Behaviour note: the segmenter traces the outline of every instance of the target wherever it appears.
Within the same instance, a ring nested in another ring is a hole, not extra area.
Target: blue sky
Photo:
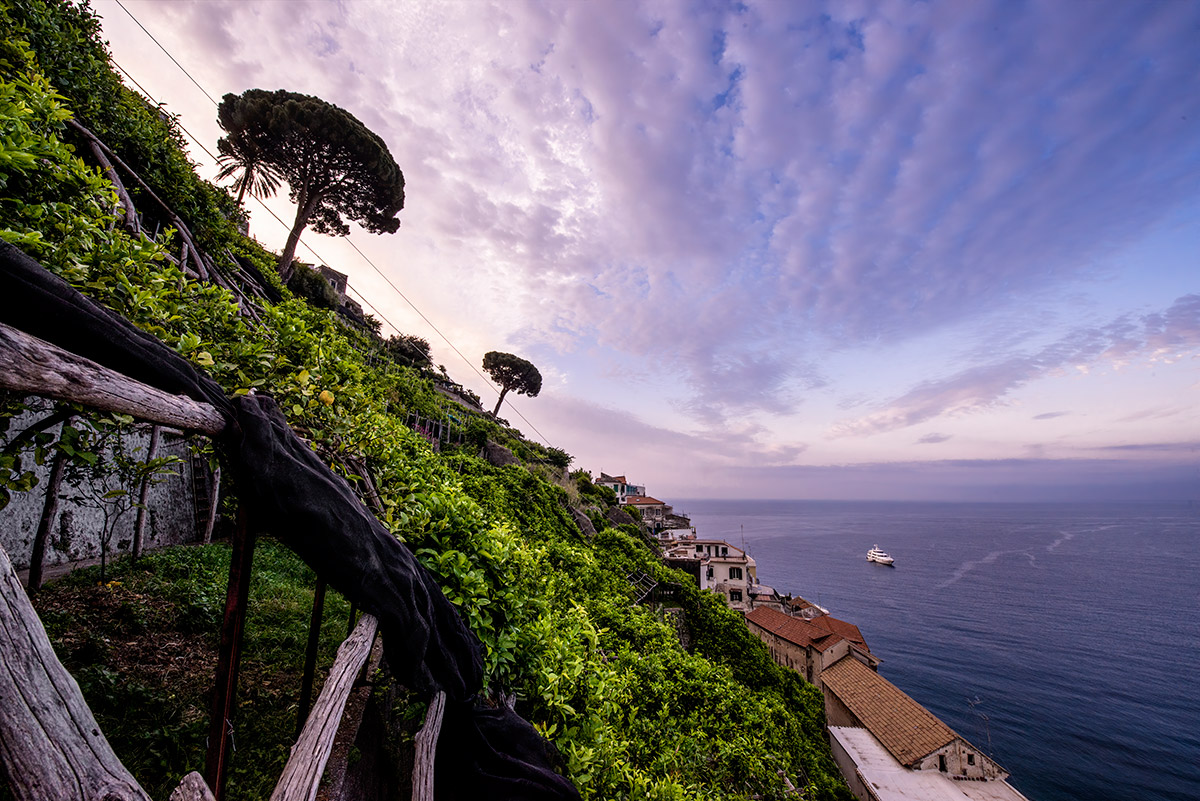
[[[539,365],[546,380],[539,398],[512,397],[508,419],[574,454],[577,467],[626,474],[660,497],[885,498],[1200,498],[1200,46],[1200,5],[1190,2],[621,2],[122,2],[213,97],[254,87],[314,93],[351,111],[385,139],[406,175],[408,200],[396,235],[351,237],[472,364],[468,364],[343,241],[306,234],[312,247],[403,332],[426,336],[452,375],[488,399],[496,394],[474,371],[488,349],[514,351]],[[213,105],[115,2],[97,0],[115,61],[211,149],[219,135]],[[257,211],[251,233],[278,249],[287,231]],[[193,149],[202,174],[216,173],[207,156]],[[271,204],[285,220],[293,216],[284,196]]]

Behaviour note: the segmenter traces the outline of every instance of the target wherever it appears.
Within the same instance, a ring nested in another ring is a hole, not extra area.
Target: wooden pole
[[[221,801],[224,795],[233,729],[237,676],[252,567],[255,538],[247,523],[246,510],[239,507],[237,527],[233,539],[227,595],[221,633],[210,721],[204,780],[212,790],[216,801]]]
[[[35,592],[42,587],[44,561],[48,540],[57,513],[60,489],[68,456],[60,450],[55,454],[47,481],[46,494],[40,519],[33,543],[30,558],[27,586],[30,592]]]
[[[203,543],[207,544],[211,543],[215,526],[215,522],[219,507],[219,495],[221,483],[221,467],[218,465],[213,471],[210,489],[210,505],[203,535]]]
[[[139,490],[138,503],[131,549],[131,560],[134,564],[140,556],[142,549],[147,509],[146,505],[150,483],[150,476],[145,474],[142,478]],[[152,426],[146,462],[156,459],[160,438],[161,426]]]
[[[150,801],[149,797],[113,753],[75,682],[57,658],[42,625],[18,579],[4,550],[0,548],[0,681],[0,762],[15,801],[95,801]]]
[[[446,696],[445,691],[439,691],[430,703],[424,724],[415,737],[415,752],[412,779],[412,801],[434,801],[434,782],[436,747],[443,718]]]
[[[133,416],[140,419],[181,429],[215,435],[223,432],[226,423],[221,414],[212,406],[156,389],[0,322],[0,388],[27,394],[35,394]]]
[[[316,704],[300,736],[294,746],[279,782],[271,796],[271,801],[314,801],[348,697],[357,675],[369,656],[379,622],[371,615],[364,614],[350,637],[342,643]]]
[[[322,578],[318,577],[314,592],[314,597],[310,620],[310,625],[297,716],[296,736],[299,737],[308,715],[314,680],[327,582]]]

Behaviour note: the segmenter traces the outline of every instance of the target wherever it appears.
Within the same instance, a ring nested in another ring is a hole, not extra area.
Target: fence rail
[[[0,718],[0,754],[16,801],[62,800],[151,801],[147,794],[112,751],[76,683],[58,659],[6,552],[0,547]],[[227,422],[213,406],[158,390],[0,322],[0,388],[90,406],[100,410],[128,414],[145,421],[213,435],[222,433]],[[271,801],[312,801],[315,797],[353,684],[371,650],[379,624],[373,616],[364,615],[340,649],[321,693],[293,749]],[[171,795],[171,801],[214,801],[221,797],[228,753],[224,736],[233,707],[240,635],[245,619],[245,593],[254,541],[242,519],[235,537],[226,615],[217,670],[208,777],[190,772]],[[445,694],[438,694],[417,740],[421,743],[414,768],[413,801],[430,801],[433,797],[433,759]]]

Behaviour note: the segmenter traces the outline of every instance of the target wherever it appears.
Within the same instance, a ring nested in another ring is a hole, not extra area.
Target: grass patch
[[[80,570],[38,592],[33,601],[61,661],[74,676],[115,753],[153,798],[167,798],[182,776],[193,769],[203,772],[210,701],[230,557],[228,544],[169,548],[144,555],[134,567],[127,558],[109,567],[110,581],[100,585],[98,567]],[[293,554],[272,539],[260,538],[256,548],[239,678],[234,738],[227,798],[231,799],[269,798],[293,743],[304,655],[316,575]],[[326,596],[318,664],[317,690],[345,634],[350,605],[332,590]]]

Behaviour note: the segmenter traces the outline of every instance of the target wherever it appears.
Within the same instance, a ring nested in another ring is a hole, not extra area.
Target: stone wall
[[[175,474],[149,488],[143,546],[144,551],[197,540],[197,527],[192,457],[187,442],[179,433],[164,429],[161,433],[158,456],[177,456],[182,461],[169,469]],[[0,543],[17,570],[28,568],[34,538],[43,508],[51,458],[40,466],[34,466],[32,456],[28,455],[22,460],[28,469],[34,469],[39,483],[28,492],[13,492],[10,503],[0,511]],[[48,567],[69,562],[98,558],[101,552],[100,532],[104,523],[101,510],[74,504],[64,499],[60,502],[47,545],[44,564]],[[130,552],[137,510],[129,510],[118,522],[108,547],[110,558]],[[149,443],[149,430],[148,426],[130,433],[127,443],[128,451],[144,457]],[[37,413],[14,418],[9,425],[9,434],[21,431],[45,414]],[[59,497],[72,495],[72,487],[64,481]],[[57,437],[57,427],[49,430]]]

